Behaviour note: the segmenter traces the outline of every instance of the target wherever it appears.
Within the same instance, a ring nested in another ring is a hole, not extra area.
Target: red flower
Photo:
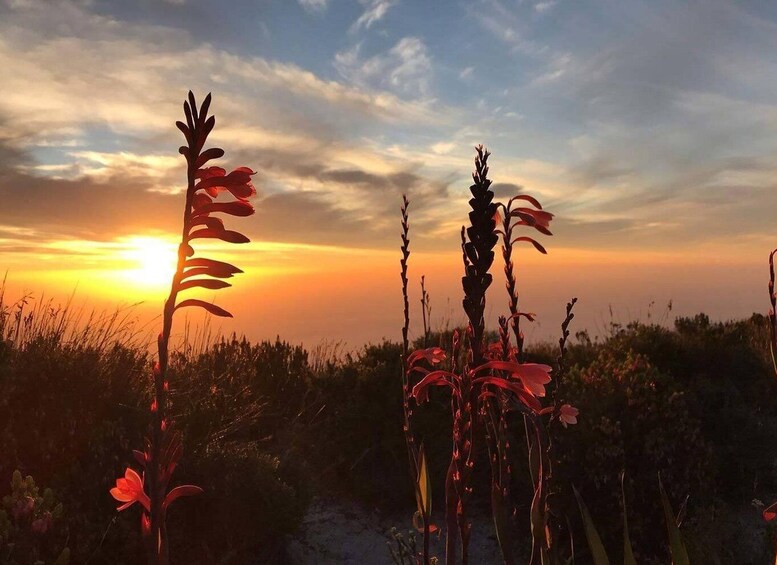
[[[436,347],[417,350],[410,354],[407,360],[408,367],[412,367],[422,360],[424,360],[433,365],[439,364],[441,362],[446,359],[446,355],[443,349]]]
[[[511,375],[512,378],[520,379],[525,389],[536,397],[545,397],[545,385],[551,381],[549,373],[553,370],[550,366],[541,364],[529,363],[518,364],[518,370]]]
[[[150,500],[144,489],[143,479],[132,468],[127,468],[125,472],[125,476],[116,480],[116,486],[110,490],[110,494],[118,501],[124,503],[116,509],[121,511],[129,507],[137,501],[144,507],[146,511],[150,511]]]
[[[577,417],[579,414],[579,410],[568,404],[565,404],[560,407],[559,412],[559,420],[566,428],[568,424],[573,425],[577,423]]]

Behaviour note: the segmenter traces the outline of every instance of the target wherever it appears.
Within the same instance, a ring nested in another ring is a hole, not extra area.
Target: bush
[[[22,478],[22,474],[17,470],[13,474],[11,485],[11,493],[3,498],[0,513],[0,563],[4,565],[68,565],[70,553],[68,548],[64,547],[66,538],[63,517],[63,506],[55,498],[54,492],[48,488],[41,494],[32,477]]]
[[[280,459],[264,453],[252,444],[240,443],[212,446],[180,469],[179,481],[201,485],[205,493],[171,509],[168,521],[173,553],[179,562],[191,564],[285,563],[284,537],[298,529],[311,495],[305,487],[305,482],[291,467],[282,465]]]
[[[615,547],[622,532],[621,517],[619,476],[622,470],[626,473],[627,496],[629,503],[629,523],[636,550],[644,556],[654,556],[655,549],[664,547],[665,532],[657,485],[659,471],[675,506],[689,494],[695,502],[706,499],[711,477],[708,461],[710,450],[703,438],[701,423],[690,411],[686,395],[672,378],[656,369],[644,356],[627,351],[605,347],[590,366],[573,368],[563,383],[565,397],[573,399],[581,414],[578,424],[567,429],[555,439],[554,454],[557,458],[553,476],[561,484],[575,484],[595,517],[611,517],[597,521],[606,545]],[[564,505],[568,516],[576,515],[574,501],[567,495]]]

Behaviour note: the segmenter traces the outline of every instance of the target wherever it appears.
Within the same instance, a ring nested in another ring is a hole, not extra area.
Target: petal
[[[132,500],[127,502],[127,503],[122,505],[117,508],[117,511],[122,511],[132,506],[136,501],[134,498]]]
[[[198,306],[203,308],[211,314],[222,317],[232,317],[232,314],[225,310],[211,303],[195,299],[189,299],[183,301],[176,306],[175,309],[192,306]]]
[[[553,370],[550,366],[541,364],[529,363],[519,364],[519,370],[513,375],[524,381],[530,380],[542,384],[546,384],[550,382],[551,378],[548,374]]]
[[[203,489],[194,485],[183,485],[173,488],[167,495],[163,503],[163,508],[167,508],[169,505],[180,497],[197,495],[202,493]]]
[[[521,382],[526,390],[536,397],[545,397],[545,388],[542,384],[529,380],[523,380],[522,378]]]
[[[126,491],[119,488],[113,488],[109,490],[113,498],[120,502],[127,502],[134,501],[135,497]]]
[[[125,475],[125,479],[127,480],[128,486],[130,489],[136,492],[143,492],[143,481],[136,471],[131,468],[127,468]]]
[[[438,370],[439,371],[433,371],[428,374],[412,388],[412,395],[416,400],[416,402],[421,403],[428,400],[428,388],[431,386],[450,386],[456,393],[458,388],[457,384],[459,377],[451,372]]]
[[[239,200],[240,201],[227,202],[206,203],[195,209],[197,214],[224,213],[241,217],[247,217],[255,213],[254,207],[250,203]]]
[[[194,177],[202,180],[215,177],[223,177],[226,173],[225,169],[215,166],[211,166],[213,167],[208,167],[199,169]]]
[[[214,290],[230,287],[232,285],[223,280],[207,279],[190,279],[179,284],[177,290],[180,292],[191,288],[198,287]]]
[[[189,234],[188,239],[190,240],[198,238],[209,238],[220,239],[232,243],[248,243],[250,240],[244,235],[238,232],[227,230],[217,230],[208,228],[206,229],[200,229]]]
[[[777,501],[765,509],[763,511],[763,515],[764,519],[768,522],[774,519],[777,515]]]

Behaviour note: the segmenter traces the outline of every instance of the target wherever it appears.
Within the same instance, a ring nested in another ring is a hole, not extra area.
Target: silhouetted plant
[[[412,364],[409,358],[409,309],[407,263],[410,253],[409,247],[408,198],[403,194],[403,204],[401,208],[401,223],[402,257],[400,261],[404,314],[402,350],[402,373],[403,427],[410,465],[411,479],[414,489],[418,509],[414,515],[413,521],[416,528],[423,533],[422,562],[426,565],[430,564],[429,547],[431,533],[438,528],[430,523],[431,505],[431,493],[426,456],[423,444],[418,445],[412,427],[412,417],[410,377],[412,369]],[[424,308],[426,295],[422,276],[422,308]],[[426,316],[424,311],[424,330],[426,336]]]
[[[769,270],[770,276],[768,286],[769,297],[771,308],[768,313],[770,336],[770,342],[769,344],[773,368],[777,377],[777,361],[775,356],[777,355],[777,295],[775,292],[775,278],[774,257],[777,252],[777,248],[769,254]],[[766,521],[769,522],[777,518],[777,501],[763,510],[763,516]],[[775,561],[777,564],[777,557]]]
[[[542,416],[548,414],[565,425],[576,422],[577,410],[568,405],[554,404],[544,409],[538,398],[545,396],[545,385],[550,382],[550,365],[522,362],[523,339],[516,321],[521,316],[533,321],[533,314],[518,312],[511,254],[513,243],[527,240],[544,253],[544,248],[530,237],[512,238],[513,227],[525,224],[547,234],[552,215],[543,211],[536,200],[525,195],[516,196],[506,205],[496,204],[488,175],[488,151],[478,145],[470,202],[470,226],[461,230],[462,254],[465,272],[462,281],[464,293],[463,306],[469,322],[464,345],[458,331],[454,331],[449,370],[441,368],[448,357],[440,347],[418,350],[408,356],[406,384],[413,377],[421,376],[411,392],[417,403],[429,399],[429,386],[445,386],[451,390],[452,435],[453,447],[446,477],[446,564],[455,565],[460,551],[462,564],[469,563],[468,549],[471,525],[468,519],[468,504],[472,491],[471,481],[475,460],[475,414],[483,424],[491,469],[491,500],[495,526],[505,562],[512,563],[511,536],[508,531],[509,513],[508,504],[511,467],[508,462],[509,440],[507,413],[515,410],[525,415],[530,442],[529,456],[534,488],[531,516],[533,546],[531,563],[547,563],[551,537],[547,535],[546,509],[549,441]],[[506,238],[503,249],[511,315],[517,346],[511,346],[507,317],[500,317],[499,340],[487,348],[484,339],[486,293],[492,282],[491,267],[499,234]],[[569,306],[561,343],[562,355],[572,314]],[[500,206],[505,212],[502,231],[496,229]],[[528,200],[536,209],[512,206],[517,200]]]
[[[180,434],[174,430],[167,413],[169,345],[174,313],[181,308],[193,306],[202,308],[213,315],[231,317],[229,312],[213,304],[197,299],[188,299],[178,302],[178,294],[192,288],[219,289],[232,286],[223,280],[243,271],[230,264],[206,258],[194,257],[193,240],[202,238],[217,239],[233,243],[245,243],[249,241],[243,234],[225,229],[223,220],[211,214],[220,213],[237,216],[249,216],[255,212],[248,199],[257,194],[251,180],[254,171],[243,166],[227,174],[222,167],[205,166],[209,161],[224,156],[224,151],[218,147],[202,150],[215,124],[215,116],[207,116],[212,96],[208,94],[199,110],[193,94],[189,91],[188,100],[184,102],[185,123],[178,121],[176,125],[184,135],[187,143],[178,150],[187,160],[187,182],[181,242],[179,246],[177,266],[163,312],[163,328],[158,338],[158,360],[153,367],[154,397],[151,407],[151,431],[145,450],[135,452],[136,460],[144,468],[143,477],[129,467],[110,493],[123,504],[117,509],[122,510],[137,502],[142,505],[141,526],[150,565],[169,565],[169,551],[165,520],[166,510],[178,497],[196,495],[203,490],[195,485],[179,485],[168,492],[168,486],[183,450]],[[220,194],[229,192],[235,201],[219,202],[215,200]]]

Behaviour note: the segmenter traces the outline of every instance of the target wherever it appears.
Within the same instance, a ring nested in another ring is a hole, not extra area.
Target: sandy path
[[[299,533],[288,543],[291,565],[393,565],[387,544],[392,526],[405,532],[410,525],[409,516],[383,516],[376,510],[350,503],[315,498],[308,510]],[[500,562],[498,549],[489,518],[484,516],[474,522],[471,545],[471,564],[476,565],[492,565]],[[431,555],[442,555],[444,551],[444,539],[434,539]]]

